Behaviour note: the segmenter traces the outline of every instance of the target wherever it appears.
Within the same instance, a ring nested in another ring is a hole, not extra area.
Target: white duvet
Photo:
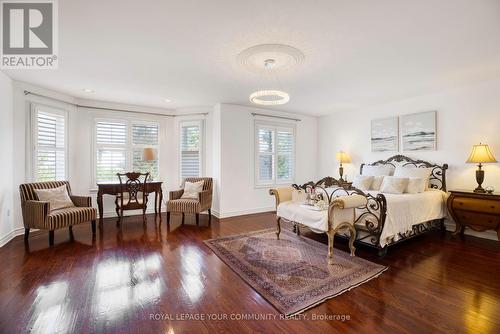
[[[424,222],[431,220],[444,218],[446,214],[446,193],[441,190],[430,189],[422,193],[414,194],[384,194],[387,201],[386,221],[380,239],[380,246],[383,247],[388,244],[391,240],[396,241],[399,239],[399,233],[403,234],[412,230],[412,226]],[[277,215],[286,219],[304,224],[316,232],[328,231],[328,215],[327,210],[321,211],[315,211],[302,207],[300,204],[289,201],[280,204],[277,209]],[[369,191],[370,194],[376,196],[378,192],[374,191]]]

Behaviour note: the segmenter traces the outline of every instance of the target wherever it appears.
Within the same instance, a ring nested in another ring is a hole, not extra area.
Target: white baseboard
[[[0,247],[2,247],[10,241],[17,236],[25,234],[24,233],[24,227],[19,227],[14,229],[2,237],[0,239]]]
[[[275,206],[270,206],[272,207],[263,207],[250,209],[222,212],[212,211],[214,215],[215,216],[220,219],[222,218],[226,218],[250,214],[260,213],[264,212],[275,211]]]
[[[129,210],[125,211],[124,209],[124,216],[129,216],[142,215],[142,210]],[[114,211],[107,211],[103,212],[103,218],[116,218],[117,216],[116,211],[112,210]],[[147,209],[146,212],[146,214],[154,214],[154,209]],[[163,211],[164,208],[163,207],[161,212],[161,213],[165,213],[165,211]]]

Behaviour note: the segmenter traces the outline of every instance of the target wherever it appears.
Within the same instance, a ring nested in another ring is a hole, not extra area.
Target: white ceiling
[[[319,115],[432,92],[471,82],[500,76],[500,1],[496,0],[314,0],[278,0],[269,1],[201,0],[195,1],[59,0],[59,70],[29,70],[5,71],[11,78],[50,88],[77,97],[165,108],[179,108],[224,103],[249,104],[248,95],[257,89],[277,89],[287,91],[291,97],[291,102],[276,109],[297,113]],[[276,43],[294,46],[305,54],[304,63],[274,80],[249,72],[239,66],[235,56],[244,49],[262,43]],[[94,94],[83,93],[83,87],[95,90]],[[165,103],[164,98],[172,99],[172,103]]]

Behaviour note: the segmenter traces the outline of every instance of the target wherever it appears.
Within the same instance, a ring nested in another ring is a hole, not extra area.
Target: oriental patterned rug
[[[347,253],[334,248],[334,265],[329,265],[327,261],[327,245],[307,238],[297,236],[289,231],[283,230],[280,235],[280,240],[277,240],[274,228],[243,234],[218,238],[205,241],[207,246],[248,284],[283,314],[290,316],[297,314],[360,285],[380,275],[387,267],[376,264],[358,257],[352,257]]]

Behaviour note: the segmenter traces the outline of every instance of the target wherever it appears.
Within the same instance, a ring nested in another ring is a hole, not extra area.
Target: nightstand
[[[466,226],[476,231],[495,230],[500,241],[500,193],[486,194],[488,193],[476,193],[472,191],[458,190],[451,190],[447,203],[448,211],[454,220],[456,225],[456,230],[453,235],[463,235]]]

